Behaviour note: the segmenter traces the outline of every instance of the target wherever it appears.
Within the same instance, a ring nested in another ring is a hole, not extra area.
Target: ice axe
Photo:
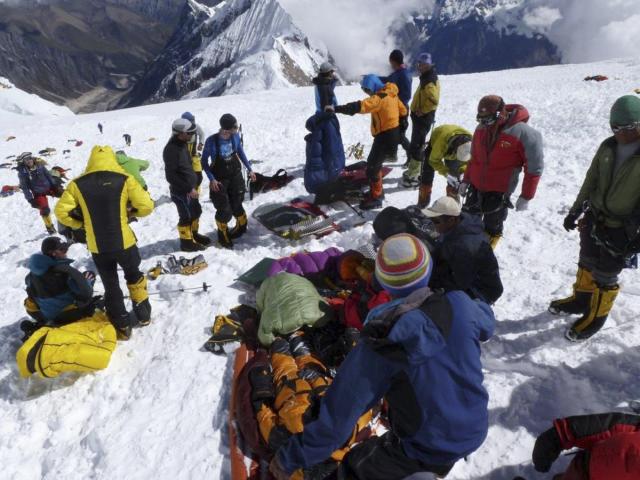
[[[209,285],[204,281],[201,286],[195,287],[184,287],[176,289],[170,290],[162,290],[148,293],[149,296],[153,295],[157,295],[175,293],[182,293],[190,291],[199,291],[208,292],[211,285]],[[130,298],[130,296],[126,296],[123,298]]]

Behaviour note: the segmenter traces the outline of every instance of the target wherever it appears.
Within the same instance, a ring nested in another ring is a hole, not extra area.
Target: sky
[[[430,12],[435,0],[280,0],[281,4],[292,16],[296,24],[309,36],[325,43],[343,75],[349,79],[366,73],[387,71],[387,55],[395,46],[390,30],[394,23],[408,17],[413,12]],[[498,0],[499,3],[522,9],[524,22],[534,30],[545,34],[559,47],[564,63],[582,63],[620,57],[638,56],[637,47],[640,37],[640,0],[528,0],[514,1]],[[451,2],[459,1],[473,5],[473,0],[447,0]]]

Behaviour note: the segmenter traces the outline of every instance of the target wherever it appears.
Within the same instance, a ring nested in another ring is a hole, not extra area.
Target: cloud
[[[411,13],[430,11],[434,0],[280,0],[280,4],[290,13],[295,23],[310,37],[322,41],[329,49],[343,75],[352,79],[369,72],[384,72],[388,70],[388,53],[397,47],[391,32],[394,23],[408,17]]]

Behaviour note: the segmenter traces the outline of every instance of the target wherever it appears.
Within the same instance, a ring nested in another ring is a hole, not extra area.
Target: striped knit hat
[[[422,242],[414,236],[406,233],[400,233],[386,239],[379,249],[376,260],[375,271],[376,278],[383,288],[395,297],[405,297],[419,288],[426,287],[430,278],[433,266],[433,262],[428,250]]]

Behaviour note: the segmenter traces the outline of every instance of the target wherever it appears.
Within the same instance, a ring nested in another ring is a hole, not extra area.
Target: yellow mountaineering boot
[[[589,307],[591,296],[597,287],[593,279],[591,272],[583,267],[579,267],[576,276],[576,281],[573,286],[573,293],[568,297],[552,301],[548,309],[551,314],[585,314]]]
[[[236,222],[234,228],[230,230],[229,237],[232,239],[236,239],[243,235],[247,230],[248,223],[248,219],[246,213],[244,213],[236,218]]]
[[[178,229],[180,240],[180,250],[188,252],[201,251],[205,249],[206,247],[194,241],[193,236],[192,229],[192,225],[178,225]]]
[[[46,228],[48,234],[55,234],[56,230],[53,224],[53,222],[51,218],[51,215],[48,215],[44,216],[43,214],[42,218]]]
[[[218,228],[218,241],[221,247],[230,249],[233,248],[233,244],[229,234],[228,225],[229,224],[217,221],[216,220],[216,224]]]
[[[133,284],[127,284],[133,307],[133,311],[135,314],[139,325],[144,326],[148,325],[150,322],[151,310],[151,306],[149,302],[149,297],[147,289],[147,278],[143,275],[138,281]]]
[[[191,226],[192,236],[194,241],[202,245],[207,246],[211,244],[211,239],[204,235],[198,234],[199,226],[199,219],[197,219],[192,221]]]
[[[571,341],[577,342],[586,340],[592,336],[600,330],[606,321],[615,301],[620,289],[618,285],[597,287],[592,294],[588,312],[575,322],[566,332],[566,338]]]

